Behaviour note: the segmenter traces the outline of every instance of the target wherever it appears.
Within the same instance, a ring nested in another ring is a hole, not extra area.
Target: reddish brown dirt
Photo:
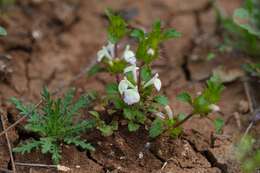
[[[37,103],[42,86],[48,86],[52,91],[67,83],[94,61],[96,52],[104,43],[106,39],[105,28],[107,24],[103,17],[105,8],[110,7],[117,10],[137,9],[138,13],[133,19],[133,24],[148,28],[154,20],[159,18],[165,21],[165,26],[174,27],[184,35],[180,38],[166,43],[162,46],[161,59],[153,65],[159,72],[164,85],[165,92],[170,99],[171,105],[176,113],[190,111],[188,106],[175,100],[175,96],[182,91],[189,91],[195,94],[200,91],[213,69],[220,65],[237,69],[244,58],[235,53],[217,54],[216,58],[210,62],[205,60],[208,53],[216,50],[216,46],[222,41],[216,34],[216,23],[214,19],[214,11],[208,0],[202,0],[192,1],[188,0],[134,1],[127,0],[119,1],[75,0],[53,1],[19,0],[16,5],[9,8],[1,18],[0,24],[7,28],[9,35],[0,39],[0,53],[12,57],[7,67],[9,72],[5,78],[0,77],[0,99],[1,107],[6,113],[5,117],[7,126],[11,124],[19,118],[16,111],[8,104],[8,99],[13,96]],[[153,141],[148,141],[147,132],[143,129],[135,133],[129,133],[124,127],[110,137],[102,138],[96,131],[85,137],[96,146],[96,152],[88,153],[80,151],[73,147],[64,146],[62,164],[71,168],[73,173],[90,173],[99,172],[146,173],[150,172],[177,173],[239,173],[239,165],[235,163],[233,156],[233,144],[238,133],[236,122],[232,117],[233,113],[238,111],[238,104],[240,100],[246,100],[241,81],[236,81],[227,84],[220,104],[225,120],[230,119],[224,129],[222,136],[212,145],[211,135],[214,130],[212,123],[207,119],[194,118],[193,122],[188,122],[185,126],[184,134],[178,139],[174,140],[166,137],[161,137]],[[91,78],[82,77],[71,84],[80,91],[78,92],[94,88],[100,91],[104,88],[104,83],[114,80],[109,76],[104,74]],[[51,164],[50,158],[37,152],[24,155],[16,154],[14,159],[18,162],[39,163]],[[0,168],[10,168],[10,160],[6,145],[5,138],[0,137]],[[240,0],[218,0],[218,5],[222,7],[231,15],[232,10],[240,5]],[[8,133],[14,146],[29,136],[22,136],[18,132],[19,126]],[[56,172],[52,169],[42,169],[18,166],[18,172],[24,173],[31,172],[35,173]],[[217,117],[221,115],[215,114],[211,117]]]

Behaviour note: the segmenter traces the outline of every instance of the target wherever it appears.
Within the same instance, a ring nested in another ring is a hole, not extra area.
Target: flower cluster
[[[143,30],[132,27],[128,27],[128,24],[119,16],[109,11],[108,13],[108,17],[110,24],[108,30],[108,43],[97,52],[97,64],[94,71],[98,72],[100,70],[108,72],[116,78],[116,83],[110,84],[106,87],[107,89],[106,105],[109,105],[110,112],[114,116],[119,114],[123,114],[123,118],[127,121],[129,131],[135,131],[142,125],[150,126],[149,132],[151,137],[156,137],[165,131],[169,132],[171,136],[177,136],[181,131],[180,125],[192,116],[182,114],[175,115],[170,107],[167,97],[160,94],[162,83],[159,78],[159,74],[153,72],[151,64],[159,57],[159,47],[160,43],[168,39],[179,37],[180,33],[173,29],[162,29],[160,20],[155,22],[150,32],[144,32]],[[188,103],[193,107],[192,115],[196,114],[207,115],[212,112],[220,111],[220,110],[216,103],[219,99],[219,95],[223,88],[217,77],[214,77],[208,81],[208,87],[195,98],[193,100],[188,93],[183,93],[178,96],[179,99]],[[111,134],[113,130],[111,129],[117,129],[117,122],[113,122],[113,127],[106,126],[97,112],[92,112],[90,113],[96,117],[98,121],[102,122],[102,127],[98,127],[104,134],[104,129],[109,129],[106,134]],[[120,45],[120,40],[126,36],[134,38],[137,42],[136,50],[131,49],[130,45]],[[119,53],[119,45],[123,48],[122,53]],[[218,120],[218,127],[223,123]]]

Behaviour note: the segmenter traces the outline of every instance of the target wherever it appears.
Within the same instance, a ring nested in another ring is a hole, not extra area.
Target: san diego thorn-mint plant
[[[38,138],[29,140],[17,147],[12,150],[15,152],[24,153],[28,153],[36,149],[40,149],[43,154],[49,153],[52,155],[52,159],[55,164],[58,164],[61,158],[61,153],[60,144],[63,143],[67,144],[71,144],[86,150],[94,150],[94,148],[91,144],[80,138],[80,134],[87,131],[95,126],[95,120],[82,120],[74,124],[74,117],[78,114],[80,109],[85,108],[90,105],[94,98],[95,98],[95,94],[91,93],[82,96],[73,104],[74,90],[70,90],[65,94],[64,98],[53,99],[50,94],[48,90],[45,88],[42,93],[43,104],[41,108],[35,110],[35,105],[25,105],[20,101],[15,98],[12,98],[11,101],[16,107],[23,116],[27,116],[28,120],[26,126],[25,124],[25,129],[38,135]]]
[[[106,95],[102,97],[103,103],[101,104],[106,110],[105,116],[110,116],[112,120],[108,125],[102,119],[100,112],[92,111],[89,113],[100,123],[96,127],[105,135],[111,135],[113,131],[118,129],[118,120],[123,119],[127,122],[128,130],[132,132],[138,130],[140,126],[150,127],[149,131],[150,137],[155,137],[164,132],[169,132],[171,136],[177,136],[181,131],[181,127],[176,125],[187,119],[183,113],[176,117],[169,105],[168,98],[160,93],[162,83],[159,77],[159,74],[154,72],[151,65],[155,60],[159,58],[159,45],[163,42],[170,39],[179,37],[182,35],[174,29],[163,29],[160,21],[154,22],[151,31],[147,32],[141,29],[134,28],[125,22],[123,18],[110,11],[107,14],[109,19],[108,34],[108,43],[99,50],[97,54],[97,64],[90,68],[89,75],[93,75],[99,72],[108,72],[116,78],[115,83],[111,83],[106,86]],[[189,94],[183,95],[194,108],[193,114],[207,115],[212,111],[219,108],[215,105],[219,99],[223,85],[218,81],[215,75],[207,82],[207,87],[201,95],[192,100]],[[125,45],[124,51],[119,52],[120,41],[126,37],[131,37],[135,39],[137,43],[136,51],[133,51],[129,45]],[[219,120],[218,125],[221,124]]]

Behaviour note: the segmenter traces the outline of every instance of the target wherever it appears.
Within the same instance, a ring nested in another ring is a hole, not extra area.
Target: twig
[[[12,169],[14,173],[16,173],[16,169],[14,161],[13,152],[12,154],[12,149],[9,138],[8,133],[5,133],[5,135],[6,139],[9,152],[11,162],[12,166]],[[1,119],[2,125],[3,130],[5,130],[5,126],[4,119],[2,110],[0,110],[0,114],[1,114],[3,115],[0,115]]]
[[[49,168],[57,168],[57,165],[51,165],[43,164],[33,163],[29,163],[15,162],[15,165],[20,166],[36,167]]]
[[[14,123],[0,133],[0,137],[6,133],[11,129],[15,127],[17,125],[23,121],[28,117],[25,116],[23,116]],[[38,107],[40,106],[43,101],[41,99],[40,102],[36,105],[32,111],[33,111]]]
[[[253,113],[254,111],[253,105],[249,89],[248,83],[245,81],[244,83],[244,87],[247,99],[248,100],[250,113]],[[251,121],[249,125],[244,133],[242,138],[243,138],[248,134],[250,130],[253,126],[254,125],[254,121]]]
[[[64,84],[64,83],[59,86],[52,94],[56,95],[56,94],[66,86],[69,86],[70,85],[84,75],[91,67],[95,62],[96,61],[93,61],[87,66],[77,75],[68,82],[70,83]],[[23,116],[14,123],[10,126],[0,133],[0,137],[8,131],[13,128],[17,125],[23,121],[28,117],[25,116]],[[43,100],[40,100],[36,105],[32,111],[33,111],[42,104]]]

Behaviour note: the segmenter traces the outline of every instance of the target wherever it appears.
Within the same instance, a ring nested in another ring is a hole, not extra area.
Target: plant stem
[[[115,54],[115,58],[117,58],[118,54],[118,43],[115,43],[115,48],[114,52]],[[119,85],[120,81],[120,78],[119,74],[116,74],[116,81]]]
[[[138,87],[139,91],[141,87],[141,71],[143,66],[145,65],[144,62],[142,62],[139,68],[138,81]]]
[[[191,113],[182,120],[176,123],[173,127],[174,128],[176,128],[180,126],[190,119],[192,117],[194,117],[192,116],[196,114],[193,113]]]

